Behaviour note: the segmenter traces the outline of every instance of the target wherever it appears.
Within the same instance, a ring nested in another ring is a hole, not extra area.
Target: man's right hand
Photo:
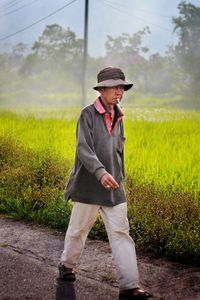
[[[107,173],[103,175],[100,180],[101,183],[104,187],[105,188],[109,190],[112,189],[116,189],[120,186],[119,185],[115,180],[111,174]]]

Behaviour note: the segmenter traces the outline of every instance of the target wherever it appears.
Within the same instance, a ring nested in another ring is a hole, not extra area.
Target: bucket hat
[[[98,84],[93,87],[94,90],[98,90],[101,87],[112,87],[120,85],[123,85],[125,91],[129,90],[133,85],[134,84],[125,80],[125,76],[121,69],[120,68],[110,67],[106,67],[99,72],[97,76],[97,80]]]

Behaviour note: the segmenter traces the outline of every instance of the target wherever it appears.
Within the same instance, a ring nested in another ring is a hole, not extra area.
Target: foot
[[[72,268],[69,268],[65,267],[65,265],[61,263],[60,262],[58,266],[59,274],[59,278],[64,280],[74,282],[76,279],[75,274]]]
[[[122,300],[131,300],[135,299],[139,300],[142,299],[140,300],[147,299],[153,297],[153,295],[142,289],[138,288],[133,288],[135,289],[121,290],[119,294],[119,299]]]

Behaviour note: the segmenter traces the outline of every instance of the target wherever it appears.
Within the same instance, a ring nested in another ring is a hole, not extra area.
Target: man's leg
[[[118,270],[118,274],[119,286],[121,290],[126,289],[131,289],[139,287],[139,278],[137,262],[134,242],[129,234],[129,225],[127,217],[127,203],[123,203],[112,207],[101,207],[100,211],[105,224],[109,239],[112,250],[113,256]]]
[[[72,269],[76,267],[77,262],[78,262],[84,248],[85,242],[88,234],[96,219],[99,210],[99,206],[97,205],[83,204],[85,203],[75,202],[72,211],[68,228],[66,234],[64,244],[64,250],[61,257],[61,262],[66,268],[70,268]]]

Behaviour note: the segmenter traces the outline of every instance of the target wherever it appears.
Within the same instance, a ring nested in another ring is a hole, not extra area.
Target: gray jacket
[[[102,206],[113,206],[122,203],[126,201],[123,185],[124,171],[124,152],[123,150],[124,138],[122,118],[123,114],[117,106],[116,111],[119,116],[111,135],[107,128],[104,115],[107,112],[98,99],[92,104],[84,108],[81,113],[78,121],[76,135],[76,147],[75,162],[68,181],[65,192],[65,199],[67,200],[71,198],[74,201],[91,204],[96,204]],[[111,174],[119,184],[119,188],[112,190],[108,190],[103,187],[100,182],[100,178],[107,172]]]

